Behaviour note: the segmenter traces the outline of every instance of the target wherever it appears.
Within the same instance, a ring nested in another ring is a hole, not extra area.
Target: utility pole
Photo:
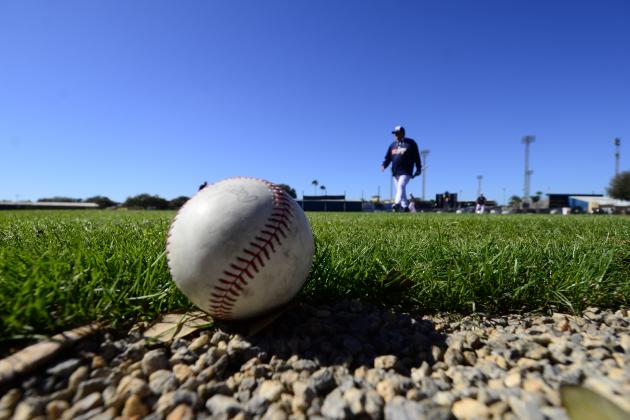
[[[529,145],[535,141],[535,136],[527,135],[522,138],[522,143],[525,144],[525,161],[524,184],[524,191],[523,202],[524,206],[528,206],[530,199],[530,186],[531,176],[533,173],[533,171],[529,169]]]
[[[425,197],[426,189],[426,183],[427,159],[427,155],[431,152],[427,149],[425,149],[420,152],[421,156],[422,172],[422,200],[426,202],[426,195]]]
[[[621,155],[621,140],[618,136],[615,140],[615,176],[619,175],[619,158]]]
[[[482,190],[482,181],[483,177],[482,175],[478,175],[477,177],[478,183],[477,196],[478,198],[481,194]]]

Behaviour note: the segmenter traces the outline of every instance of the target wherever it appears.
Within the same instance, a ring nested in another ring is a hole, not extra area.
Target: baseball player
[[[475,212],[478,214],[483,214],[485,211],[486,198],[482,192],[478,198],[477,197]]]
[[[409,212],[409,203],[406,196],[406,184],[414,177],[421,174],[421,162],[417,143],[412,139],[405,137],[405,128],[397,125],[391,133],[395,135],[396,139],[388,148],[383,162],[381,166],[381,171],[384,171],[391,162],[392,166],[392,174],[396,182],[396,195],[394,204],[392,210],[396,212],[402,211]],[[414,173],[414,164],[416,169]]]

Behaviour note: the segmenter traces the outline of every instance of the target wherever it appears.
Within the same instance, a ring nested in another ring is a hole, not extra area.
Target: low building
[[[548,198],[548,208],[553,209],[559,209],[567,207],[571,207],[569,203],[569,198],[577,196],[584,197],[603,197],[603,194],[566,194],[551,193],[547,194]]]
[[[569,196],[568,207],[575,209],[576,208],[580,208],[583,212],[592,213],[623,213],[630,214],[630,201],[615,199],[611,197],[599,196]]]

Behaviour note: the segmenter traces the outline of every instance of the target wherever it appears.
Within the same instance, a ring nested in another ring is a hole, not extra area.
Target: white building
[[[630,214],[630,201],[615,199],[611,197],[581,196],[569,196],[569,207],[574,208],[579,207],[585,212],[592,213],[600,211],[611,213],[625,213]]]

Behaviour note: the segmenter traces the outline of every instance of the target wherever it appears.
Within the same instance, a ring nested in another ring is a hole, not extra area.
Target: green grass
[[[626,217],[492,215],[398,214],[330,214],[314,213],[308,215],[316,238],[316,253],[311,277],[299,298],[314,301],[353,297],[387,305],[399,305],[424,311],[497,312],[528,310],[579,311],[587,306],[617,307],[630,304],[630,219]],[[191,308],[171,281],[164,254],[165,238],[174,212],[42,211],[0,212],[0,338],[49,333],[96,320],[119,326],[141,319],[152,320],[161,312]]]
[[[392,305],[397,303],[430,311],[440,310],[466,312],[475,311],[502,312],[524,310],[559,310],[577,312],[590,305],[614,307],[630,303],[630,219],[619,217],[516,215],[421,215],[363,214],[354,216],[313,214],[311,219],[318,246],[311,282],[304,292],[312,298],[351,296]]]

